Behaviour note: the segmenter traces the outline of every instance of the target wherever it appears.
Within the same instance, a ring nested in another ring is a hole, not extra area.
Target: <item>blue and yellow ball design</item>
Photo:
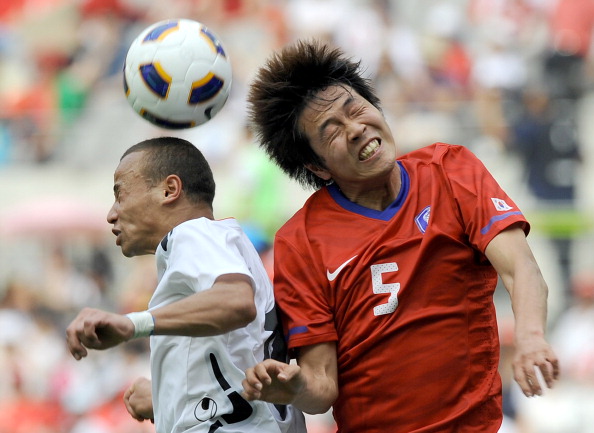
[[[229,94],[232,80],[232,71],[228,57],[218,37],[204,25],[195,21],[183,19],[158,22],[148,27],[134,40],[129,49],[124,66],[124,90],[129,103],[140,116],[157,126],[169,129],[183,129],[198,126],[210,120],[225,104]]]

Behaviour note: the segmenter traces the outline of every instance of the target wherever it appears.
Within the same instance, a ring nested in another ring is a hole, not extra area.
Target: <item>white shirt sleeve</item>
[[[240,237],[238,232],[216,224],[211,224],[210,220],[203,219],[199,220],[193,220],[191,224],[184,223],[174,229],[168,244],[169,256],[167,260],[168,264],[166,274],[168,284],[179,285],[186,285],[193,293],[208,289],[212,286],[218,277],[226,274],[237,273],[249,276],[253,283],[253,278],[245,260],[241,255],[239,247]]]

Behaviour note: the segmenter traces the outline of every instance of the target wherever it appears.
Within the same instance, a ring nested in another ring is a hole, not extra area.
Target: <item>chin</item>
[[[134,257],[135,255],[133,251],[132,251],[123,244],[120,246],[122,254],[126,257]]]

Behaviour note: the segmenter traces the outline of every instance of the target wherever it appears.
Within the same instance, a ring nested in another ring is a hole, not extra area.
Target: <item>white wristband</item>
[[[150,336],[154,333],[154,329],[155,325],[154,318],[149,311],[143,311],[141,312],[135,312],[127,314],[126,315],[132,322],[134,325],[134,334],[132,338],[137,338]]]

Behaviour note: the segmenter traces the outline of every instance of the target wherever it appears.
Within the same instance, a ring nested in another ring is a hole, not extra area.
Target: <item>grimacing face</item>
[[[140,151],[131,153],[122,159],[114,174],[114,202],[107,216],[107,221],[113,226],[112,231],[116,237],[116,245],[120,246],[124,256],[129,257],[154,253],[158,244],[161,240],[157,229],[158,225],[159,195],[161,190],[158,186],[150,187],[140,170],[141,162],[144,152]]]
[[[342,189],[375,181],[393,170],[396,157],[396,146],[390,129],[386,122],[382,112],[352,89],[339,86],[331,86],[318,93],[316,98],[306,106],[299,119],[299,126],[308,138],[314,152],[320,156],[326,165],[322,168],[307,167],[320,177],[326,180],[332,179]]]

